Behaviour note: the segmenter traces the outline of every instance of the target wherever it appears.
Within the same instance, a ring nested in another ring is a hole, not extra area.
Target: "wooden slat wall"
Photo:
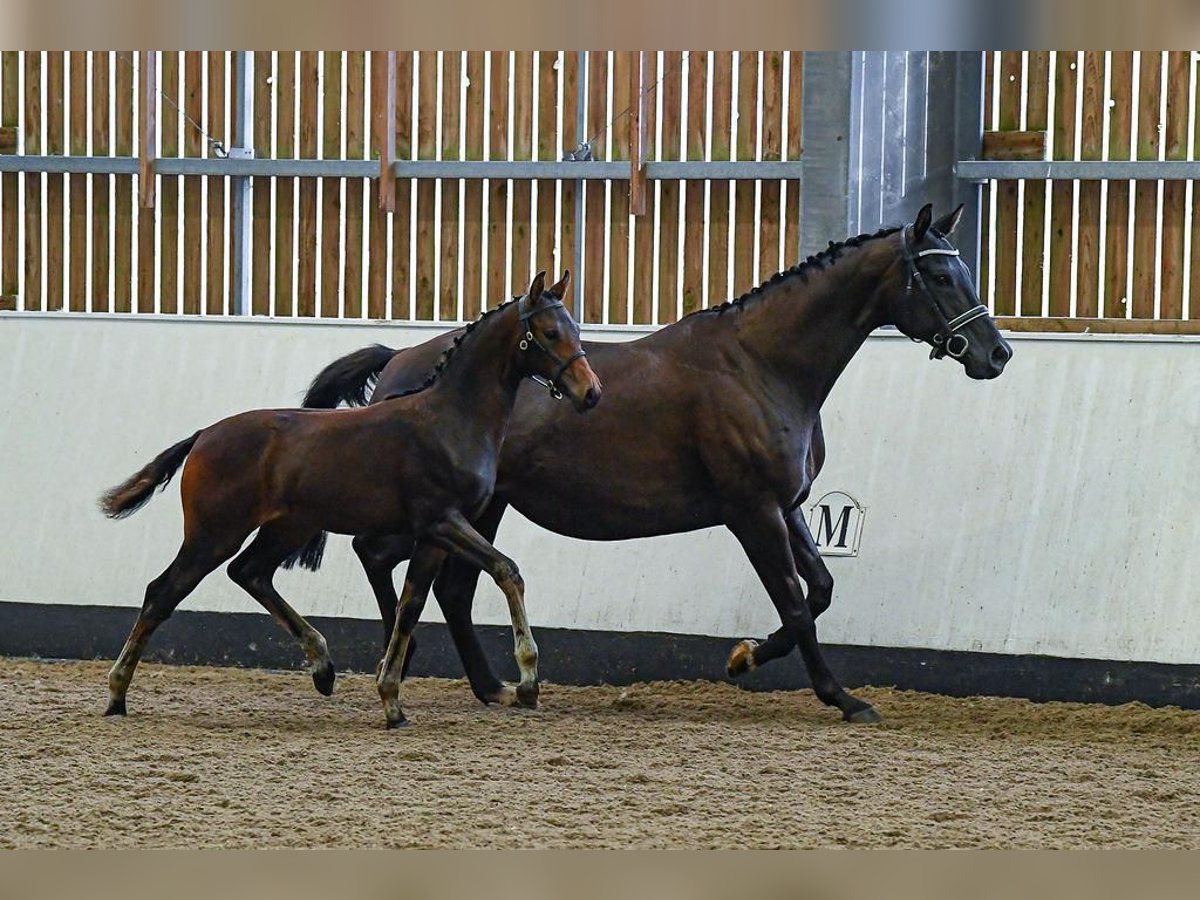
[[[19,176],[15,173],[5,173],[0,178],[0,309],[12,310],[18,308],[18,295],[20,290],[19,205]],[[15,129],[19,126],[21,97],[20,82],[20,57],[17,51],[4,51],[0,56],[0,127]]]

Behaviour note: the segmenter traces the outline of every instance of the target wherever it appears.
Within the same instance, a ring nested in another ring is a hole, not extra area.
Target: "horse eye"
[[[559,336],[559,333],[557,329],[549,329],[544,333],[545,337],[549,340],[557,340]]]
[[[944,287],[949,286],[952,284],[950,277],[943,274],[938,274],[934,279],[936,284]]]

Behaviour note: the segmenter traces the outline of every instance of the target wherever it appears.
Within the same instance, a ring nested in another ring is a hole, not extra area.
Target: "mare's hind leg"
[[[792,510],[786,517],[790,543],[797,570],[807,589],[806,600],[814,620],[830,606],[832,598],[833,578],[820,555],[807,523],[799,510]],[[741,641],[731,651],[727,664],[727,673],[734,677],[789,654],[796,644],[792,631],[782,626],[761,643],[750,640]]]
[[[456,512],[452,512],[431,531],[430,538],[446,549],[454,552],[471,565],[488,572],[505,596],[508,603],[514,638],[514,653],[520,673],[520,680],[516,688],[517,702],[524,706],[536,708],[539,691],[537,673],[538,650],[527,621],[524,600],[524,584],[515,562],[501,553],[473,527],[465,517]]]
[[[237,546],[224,553],[202,546],[202,542],[185,540],[173,562],[147,586],[142,608],[118,658],[109,672],[110,699],[104,715],[126,715],[126,694],[138,662],[151,635],[172,613],[181,601],[193,591],[203,578],[230,556]]]
[[[381,535],[375,536],[361,535],[353,538],[352,546],[364,570],[376,600],[384,627],[384,646],[385,650],[394,631],[399,600],[396,594],[393,576],[394,570],[398,565],[411,557],[414,546],[413,538],[405,535]],[[410,638],[402,669],[402,678],[406,677],[417,645],[414,634]]]
[[[300,643],[304,651],[316,690],[326,696],[332,695],[335,678],[335,672],[324,637],[291,607],[278,593],[273,584],[273,576],[284,559],[291,553],[304,545],[316,532],[310,528],[300,528],[278,522],[271,522],[263,526],[248,547],[234,559],[228,568],[228,576],[273,615]]]
[[[402,676],[402,665],[412,633],[423,610],[432,581],[445,558],[445,552],[432,543],[417,543],[414,548],[407,573],[393,632],[377,675],[377,686],[384,708],[387,728],[392,729],[407,724],[399,699],[399,689]]]

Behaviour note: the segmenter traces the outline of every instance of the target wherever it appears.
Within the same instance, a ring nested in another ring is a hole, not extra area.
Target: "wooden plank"
[[[1049,318],[1031,317],[997,317],[996,322],[998,327],[1005,330],[1021,332],[1119,334],[1200,335],[1200,321],[1192,319],[1149,319],[1054,317]]]
[[[0,294],[14,298],[18,293],[20,284],[19,233],[19,176],[15,173],[4,173],[0,178]],[[21,61],[19,51],[3,51],[0,55],[0,128],[10,129],[16,138],[19,119],[21,99],[19,81]],[[0,152],[16,152],[18,146],[14,143],[11,149]]]
[[[344,318],[361,318],[363,310],[363,291],[364,221],[365,215],[364,184],[361,180],[346,179],[344,262]],[[346,57],[346,158],[361,159],[365,156],[365,130],[366,62],[365,51],[348,51]]]
[[[490,308],[506,301],[511,295],[505,272],[508,258],[507,239],[507,205],[508,187],[505,179],[490,179],[486,186],[489,206],[487,228],[488,258],[487,285],[483,299],[485,306]],[[490,119],[488,156],[493,160],[504,160],[508,158],[508,130],[509,112],[508,95],[509,73],[509,56],[507,51],[489,51],[490,65]]]
[[[1041,316],[1043,277],[1045,273],[1045,217],[1047,197],[1047,183],[1027,180],[1024,191],[1022,266],[1022,275],[1019,298],[1021,315]],[[1045,152],[1044,141],[1049,119],[1049,51],[1030,51],[1027,58],[1027,77],[1026,116],[1028,128],[1042,135],[1043,157]]]
[[[1196,209],[1200,201],[1200,192],[1196,192],[1194,182],[1192,188],[1192,216],[1190,224],[1190,242],[1192,262],[1187,276],[1189,280],[1189,296],[1187,314],[1189,319],[1200,319],[1200,209]],[[1193,147],[1200,148],[1200,116],[1195,116],[1195,130],[1192,136]],[[1200,68],[1200,59],[1194,59],[1192,65]],[[1200,76],[1200,71],[1192,76]]]
[[[48,310],[64,309],[65,239],[64,226],[66,176],[60,175],[46,175],[47,236],[45,277]],[[65,112],[66,106],[65,53],[51,50],[46,57],[46,153],[50,155],[63,155],[65,148]]]
[[[154,168],[154,159],[158,156],[159,145],[157,140],[158,98],[156,91],[160,76],[157,51],[141,51],[136,119],[138,134],[139,171],[137,178],[137,222],[138,264],[136,312],[156,312],[159,303],[160,293],[156,280],[159,262],[156,247],[156,225],[157,203],[160,193]]]
[[[657,299],[654,294],[655,236],[655,224],[657,213],[657,200],[654,189],[643,186],[642,214],[636,214],[633,220],[634,242],[633,322],[640,324],[654,324]],[[641,121],[630,121],[631,132],[641,127],[643,131],[643,140],[634,139],[633,147],[641,145],[644,159],[654,158],[653,137],[656,133],[656,103],[647,102],[651,87],[658,79],[657,52],[643,50],[640,54],[642,61],[642,90],[647,93],[633,105],[642,109]],[[631,191],[631,211],[634,210],[636,194]],[[631,65],[637,66],[636,54]]]
[[[1018,181],[1001,181],[997,183],[996,209],[995,315],[1011,315],[1016,312],[1018,286],[1016,282],[1016,266],[1019,250],[1017,243],[1018,217]],[[1001,54],[1001,61],[998,75],[1000,82],[1000,104],[997,128],[1002,131],[1019,129],[1022,69],[1022,53],[1018,51],[1006,51]]]
[[[1073,264],[1074,212],[1075,185],[1070,181],[1059,180],[1051,185],[1051,208],[1048,292],[1048,311],[1051,316],[1070,315]],[[1051,136],[1050,152],[1052,158],[1058,160],[1074,160],[1077,134],[1076,105],[1079,81],[1079,67],[1078,54],[1074,51],[1058,51],[1056,59],[1054,128]]]
[[[275,257],[275,284],[274,295],[276,316],[290,316],[295,314],[295,268],[297,256],[294,228],[296,217],[296,179],[290,177],[276,178],[274,233]],[[297,68],[295,51],[277,52],[275,82],[276,156],[284,160],[296,157],[296,113],[295,108]]]
[[[705,236],[705,182],[683,182],[684,200],[683,228],[684,234],[682,288],[682,313],[686,315],[704,306],[703,251]],[[687,110],[686,159],[693,161],[704,161],[707,132],[708,51],[691,50],[688,56],[688,73],[686,91]]]
[[[19,144],[19,128],[15,125],[7,125],[5,126],[0,126],[0,154],[16,154]],[[5,51],[8,52],[17,52],[15,51]]]
[[[226,178],[222,176],[204,178],[207,194],[206,243],[206,275],[205,310],[210,315],[220,315],[226,312],[226,290],[225,285],[227,258],[225,236],[226,207],[225,200]],[[227,148],[230,144],[225,128],[227,67],[225,51],[207,51],[205,55],[208,73],[207,113],[204,121],[207,132]],[[214,155],[210,149],[208,156]]]
[[[321,182],[321,274],[319,315],[328,318],[338,318],[340,309],[339,297],[341,268],[341,251],[342,179],[324,178]],[[342,115],[343,51],[329,50],[323,54],[323,88],[324,92],[322,157],[326,159],[340,159],[342,155]]]
[[[478,317],[483,309],[483,238],[484,228],[482,207],[484,186],[483,179],[468,179],[465,184],[463,214],[464,229],[462,250],[463,256],[463,319],[470,321]],[[485,53],[481,51],[468,51],[466,57],[466,118],[463,124],[465,137],[464,146],[466,160],[480,160],[484,158],[484,122],[487,99],[485,92]]]
[[[657,255],[659,268],[659,289],[657,299],[657,321],[664,324],[677,321],[680,287],[679,268],[680,205],[681,181],[663,181],[659,188],[658,206],[659,226],[659,246]],[[681,132],[683,104],[683,52],[670,50],[663,53],[662,81],[658,89],[661,93],[662,120],[661,125],[662,142],[656,158],[665,160],[682,160]]]
[[[630,125],[629,138],[630,182],[629,186],[630,210],[635,217],[646,214],[647,192],[647,183],[645,163],[647,157],[648,113],[648,89],[653,80],[650,74],[651,66],[649,53],[643,51],[630,51],[629,89],[632,100],[629,110]]]
[[[1046,129],[1039,130],[984,131],[980,158],[990,160],[1046,160],[1048,137]],[[1043,70],[1041,58],[1048,58],[1048,51],[1031,51],[1030,65],[1031,69],[1029,104],[1041,107],[1048,102],[1047,85],[1039,79],[1035,86],[1033,75],[1047,75],[1048,69]],[[1035,64],[1039,69],[1038,73],[1033,71]],[[1032,115],[1029,122],[1032,128],[1033,122]],[[1038,56],[1038,60],[1034,60],[1034,54]]]
[[[70,242],[67,277],[68,304],[71,311],[84,312],[88,307],[88,274],[87,239],[90,224],[87,199],[88,175],[76,174],[67,177],[68,223]],[[87,51],[74,51],[69,53],[69,88],[68,145],[71,156],[86,156],[88,152],[88,129],[87,125],[88,97]]]
[[[419,179],[416,186],[416,208],[415,261],[416,319],[432,321],[437,300],[435,294],[435,269],[438,264],[435,235],[436,219],[436,197],[435,182],[431,179]],[[421,51],[418,60],[419,81],[417,103],[417,153],[419,159],[437,159],[437,62],[436,51]]]
[[[1128,217],[1130,201],[1130,182],[1112,180],[1107,183],[1106,240],[1104,249],[1106,269],[1105,283],[1103,287],[1103,317],[1124,318],[1128,310],[1127,279],[1129,262],[1128,239]],[[1133,71],[1133,51],[1112,51],[1109,72],[1112,105],[1108,106],[1109,128],[1109,160],[1127,160],[1131,158]]]
[[[1096,316],[1100,309],[1100,294],[1099,269],[1102,250],[1100,243],[1102,215],[1101,202],[1101,183],[1097,181],[1084,181],[1079,183],[1079,202],[1076,275],[1077,283],[1076,314],[1080,316]],[[1086,51],[1084,55],[1083,72],[1081,138],[1080,159],[1094,161],[1102,158],[1104,124],[1106,113],[1104,90],[1105,66],[1105,55],[1103,51]]]
[[[318,257],[317,238],[317,204],[318,178],[299,178],[299,228],[297,254],[298,261],[297,284],[297,315],[312,317],[317,314],[316,262]],[[298,74],[300,104],[299,153],[302,158],[317,159],[318,118],[319,54],[315,51],[301,51]]]
[[[759,219],[755,200],[756,190],[755,181],[744,180],[736,182],[734,222],[734,281],[732,293],[737,296],[755,286],[759,281],[756,271],[755,236],[758,231]],[[759,81],[759,55],[757,51],[740,51],[738,58],[739,81],[737,102],[738,114],[736,129],[737,160],[753,160],[756,154],[758,115],[757,105]]]
[[[714,180],[710,184],[708,257],[709,259],[707,308],[731,300],[732,294],[728,267],[730,182]],[[712,95],[711,158],[714,162],[731,159],[732,135],[732,76],[733,54],[728,51],[717,51],[713,58],[713,67],[710,75]]]
[[[392,273],[392,317],[402,319],[410,318],[411,251],[411,217],[413,194],[411,179],[399,179],[395,185],[396,209],[392,217],[393,248]],[[396,113],[395,150],[397,159],[412,159],[413,61],[413,51],[396,51]]]
[[[175,313],[179,311],[179,257],[180,213],[179,194],[180,176],[159,176],[158,197],[160,232],[159,273],[159,308],[161,313]],[[160,103],[160,158],[179,156],[179,116],[175,108],[165,103]],[[161,51],[159,88],[178,102],[183,102],[183,97],[178,97],[180,64],[178,51]]]
[[[539,51],[536,66],[536,76],[538,85],[537,120],[537,139],[534,157],[539,160],[557,160],[558,129],[557,124],[558,98],[558,51]],[[548,273],[548,283],[553,284],[562,272],[562,262],[558,257],[556,222],[557,199],[555,179],[540,179],[536,183],[535,227],[534,231],[535,243],[534,257],[538,268],[545,268]]]
[[[252,181],[252,253],[251,276],[252,309],[255,315],[270,315],[272,306],[270,283],[271,272],[272,208],[272,179],[255,177]],[[273,61],[274,53],[270,51],[255,51],[253,63],[253,144],[256,158],[272,158]]]
[[[27,310],[45,310],[42,256],[42,220],[43,175],[26,172],[24,179],[25,206],[24,213],[24,287],[23,308]],[[41,123],[42,117],[41,89],[43,76],[42,54],[38,51],[25,51],[24,56],[24,99],[26,128],[24,138],[24,153],[35,156],[43,152]]]
[[[514,282],[513,289],[516,293],[523,292],[538,269],[546,268],[542,260],[533,261],[531,257],[533,242],[532,181],[525,179],[515,179],[512,183],[511,271]],[[513,159],[525,161],[533,158],[532,130],[534,114],[533,103],[533,51],[516,51],[513,62]]]
[[[369,218],[368,251],[368,279],[367,312],[369,318],[381,320],[387,317],[387,264],[388,246],[387,223],[389,215],[382,200],[382,186],[379,179],[373,179],[370,184],[370,199],[367,214]],[[386,97],[390,75],[387,51],[373,51],[370,58],[370,74],[373,97]],[[394,133],[382,127],[374,127],[371,134],[371,156],[378,158],[386,141],[394,144]]]
[[[589,323],[603,323],[606,306],[605,287],[605,250],[607,243],[607,223],[606,200],[610,185],[598,180],[588,180],[584,186],[585,200],[583,246],[583,278],[574,290],[582,291],[583,319]],[[586,132],[585,140],[590,140],[601,134],[607,123],[607,83],[609,67],[609,59],[607,51],[588,51],[586,60],[587,72],[586,82],[587,98],[585,118]],[[592,152],[598,158],[603,158],[604,141],[597,140]],[[618,182],[617,191],[622,187]]]
[[[441,204],[439,282],[439,311],[441,320],[452,321],[459,319],[458,306],[458,287],[460,246],[459,229],[460,209],[459,190],[462,179],[441,179]],[[462,51],[442,51],[442,107],[441,112],[442,136],[439,159],[459,159],[462,151],[462,138],[460,105],[462,81]]]
[[[198,176],[185,176],[184,180],[183,223],[184,242],[183,247],[183,312],[187,314],[199,314],[201,310],[201,272],[203,267],[204,231],[202,220],[202,196],[205,178]],[[184,91],[182,101],[184,109],[193,122],[201,123],[203,116],[203,56],[201,51],[186,51],[184,55]],[[183,124],[183,156],[188,157],[201,157],[205,155],[206,141],[195,125],[185,120]]]
[[[1131,299],[1133,318],[1146,319],[1155,318],[1157,267],[1156,256],[1158,233],[1158,182],[1142,180],[1137,182],[1134,190],[1133,291]],[[1138,117],[1136,158],[1146,160],[1158,160],[1162,136],[1160,119],[1162,92],[1161,76],[1162,58],[1161,51],[1142,51],[1140,55]]]
[[[1185,255],[1187,182],[1166,181],[1163,190],[1160,317],[1164,319],[1181,319],[1184,312]],[[1167,160],[1182,160],[1187,158],[1189,138],[1188,131],[1189,101],[1188,91],[1191,53],[1187,51],[1170,51],[1167,55],[1165,145],[1164,153]]]
[[[777,161],[782,159],[782,121],[783,55],[782,51],[764,51],[762,62],[762,160]],[[758,282],[764,281],[783,268],[780,250],[781,181],[763,180],[760,187],[759,240]]]
[[[396,109],[396,66],[395,51],[376,51],[372,58],[373,71],[376,75],[371,104],[373,108],[372,133],[380,135],[377,157],[379,161],[378,184],[379,208],[389,213],[394,212],[396,199],[395,191],[396,181],[394,165],[396,160],[395,143]]]
[[[116,312],[130,312],[132,307],[133,273],[132,269],[134,176],[118,176],[113,177],[115,191],[113,233],[114,254],[112,258],[114,294],[113,307]],[[119,156],[132,156],[134,151],[133,138],[134,131],[133,68],[126,60],[134,58],[132,52],[118,51],[115,69],[115,116],[112,125],[114,152]]]
[[[608,234],[609,268],[608,322],[625,323],[629,321],[628,299],[630,204],[628,185],[623,182],[612,182]],[[611,159],[624,160],[628,159],[630,117],[618,115],[631,105],[633,98],[630,91],[631,54],[625,51],[615,51],[610,60],[612,75],[612,103],[608,113],[611,123]]]
[[[571,270],[572,279],[566,303],[572,311],[580,308],[577,299],[580,288],[578,266],[576,259],[577,244],[576,225],[576,204],[582,202],[575,180],[564,179],[561,183],[560,223],[557,238],[558,262],[555,271]],[[562,94],[560,102],[562,106],[562,150],[564,154],[575,150],[584,137],[578,134],[579,90],[579,54],[575,50],[562,51],[559,65],[563,67]]]
[[[98,311],[114,311],[114,297],[110,291],[110,245],[113,176],[92,176],[91,241],[92,245],[91,286],[92,309]],[[112,92],[110,85],[110,67],[111,55],[109,51],[95,51],[92,55],[93,59],[91,89],[92,151],[93,155],[107,155],[112,148],[112,131],[109,111]]]

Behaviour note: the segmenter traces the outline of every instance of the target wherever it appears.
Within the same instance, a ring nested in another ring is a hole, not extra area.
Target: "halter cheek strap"
[[[982,303],[948,321],[922,276],[917,260],[925,256],[938,255],[959,257],[958,249],[932,248],[913,253],[909,240],[911,225],[906,225],[902,233],[902,243],[908,275],[905,292],[912,293],[914,282],[930,302],[936,317],[943,324],[930,340],[934,346],[929,358],[934,359],[948,355],[957,359],[965,355],[970,345],[968,335],[957,333],[970,323],[989,314],[988,308]]]
[[[563,308],[564,304],[561,299],[541,305],[536,309],[530,309],[527,305],[527,296],[521,296],[518,308],[520,321],[526,332],[519,343],[519,349],[525,351],[532,345],[547,355],[558,367],[554,374],[548,379],[532,373],[529,378],[548,388],[553,399],[563,399],[563,393],[558,383],[560,378],[577,359],[585,357],[586,353],[582,348],[565,360],[561,359],[538,339],[529,324],[530,318],[538,313],[557,308]]]

